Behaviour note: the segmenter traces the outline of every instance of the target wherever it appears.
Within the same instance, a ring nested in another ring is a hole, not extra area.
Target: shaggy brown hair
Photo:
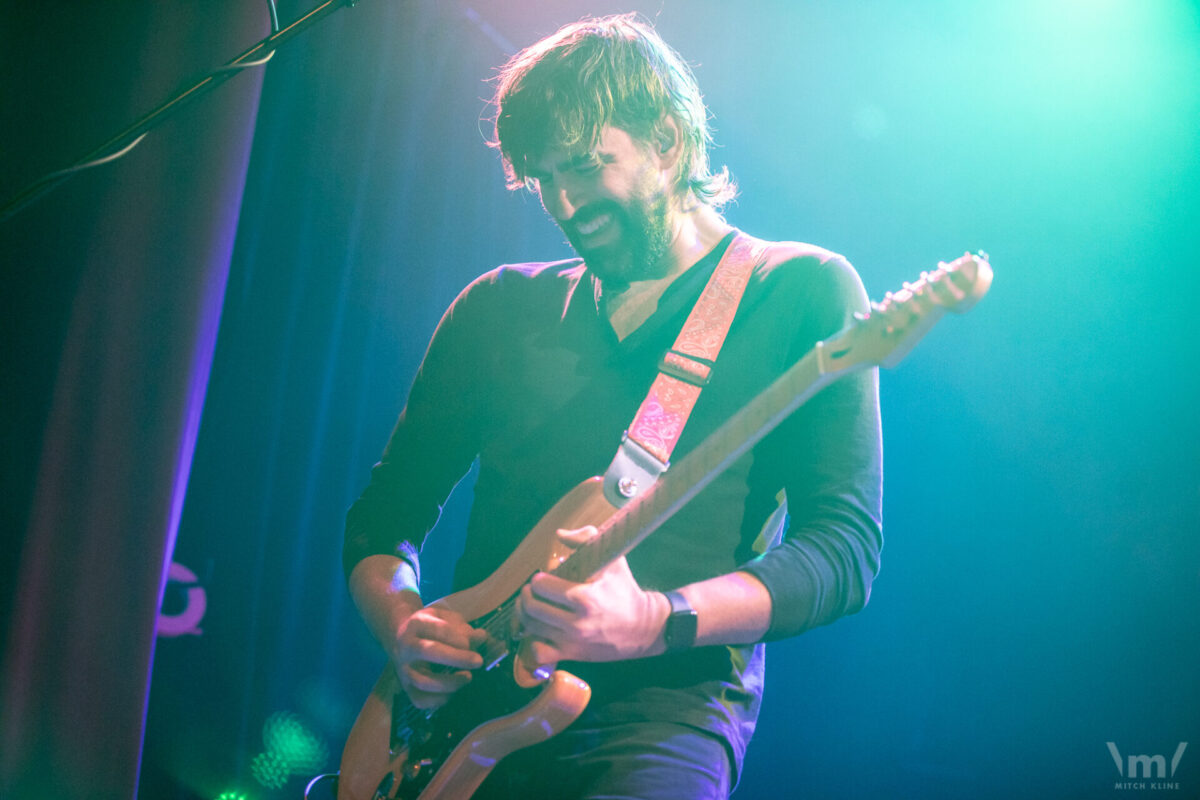
[[[662,120],[668,115],[675,120],[682,134],[682,152],[678,169],[678,187],[717,209],[733,198],[737,190],[725,167],[715,174],[709,168],[707,146],[712,141],[703,100],[693,74],[681,57],[647,24],[628,14],[586,19],[567,26],[516,54],[500,71],[495,98],[495,139],[491,144],[500,150],[509,188],[529,187],[528,168],[550,150],[586,150],[595,146],[602,128],[609,125],[622,129],[641,142],[658,141],[662,134]]]

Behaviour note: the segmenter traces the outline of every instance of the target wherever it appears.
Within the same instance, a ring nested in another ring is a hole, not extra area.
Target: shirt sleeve
[[[873,368],[842,377],[805,403],[764,440],[755,456],[771,474],[783,476],[789,521],[783,540],[741,568],[763,582],[772,597],[772,617],[765,641],[793,636],[860,610],[867,604],[872,582],[879,569],[881,546],[882,451],[878,393],[878,370]],[[796,300],[811,310],[793,341],[789,364],[804,356],[818,342],[848,325],[854,313],[870,306],[858,275],[845,260],[835,256],[821,264]]]
[[[343,544],[343,567],[347,578],[357,563],[371,554],[390,554],[407,560],[419,575],[418,553],[428,532],[433,528],[452,489],[470,468],[477,454],[482,413],[480,386],[486,383],[487,360],[478,347],[480,324],[487,325],[483,307],[491,276],[484,276],[463,290],[442,317],[431,340],[408,397],[379,462],[373,468],[368,486],[348,511]]]

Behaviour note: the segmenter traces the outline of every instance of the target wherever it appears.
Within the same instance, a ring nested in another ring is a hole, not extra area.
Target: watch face
[[[695,640],[697,628],[697,615],[695,611],[689,608],[685,610],[673,612],[668,619],[664,635],[664,641],[668,651],[690,648]]]

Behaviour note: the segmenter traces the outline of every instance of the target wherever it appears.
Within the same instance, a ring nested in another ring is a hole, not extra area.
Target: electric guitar
[[[896,365],[947,311],[966,312],[988,291],[993,274],[985,254],[967,254],[886,296],[840,332],[823,341],[636,498],[618,509],[603,496],[601,476],[586,480],[557,502],[494,573],[477,585],[436,601],[488,632],[483,668],[440,709],[426,711],[410,706],[390,663],[383,671],[358,716],[344,748],[338,781],[338,800],[461,800],[470,797],[502,757],[558,734],[582,713],[590,698],[589,685],[566,672],[547,665],[531,669],[525,643],[513,639],[512,620],[516,595],[536,571],[544,570],[580,583],[636,546],[811,396],[839,377],[861,369]],[[598,535],[572,551],[556,536],[557,529],[574,529],[594,524]]]

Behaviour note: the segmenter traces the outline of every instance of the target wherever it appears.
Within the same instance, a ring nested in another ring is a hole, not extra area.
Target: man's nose
[[[571,191],[563,182],[559,180],[552,190],[549,197],[550,203],[547,209],[551,216],[560,221],[566,221],[573,217],[578,207]]]

